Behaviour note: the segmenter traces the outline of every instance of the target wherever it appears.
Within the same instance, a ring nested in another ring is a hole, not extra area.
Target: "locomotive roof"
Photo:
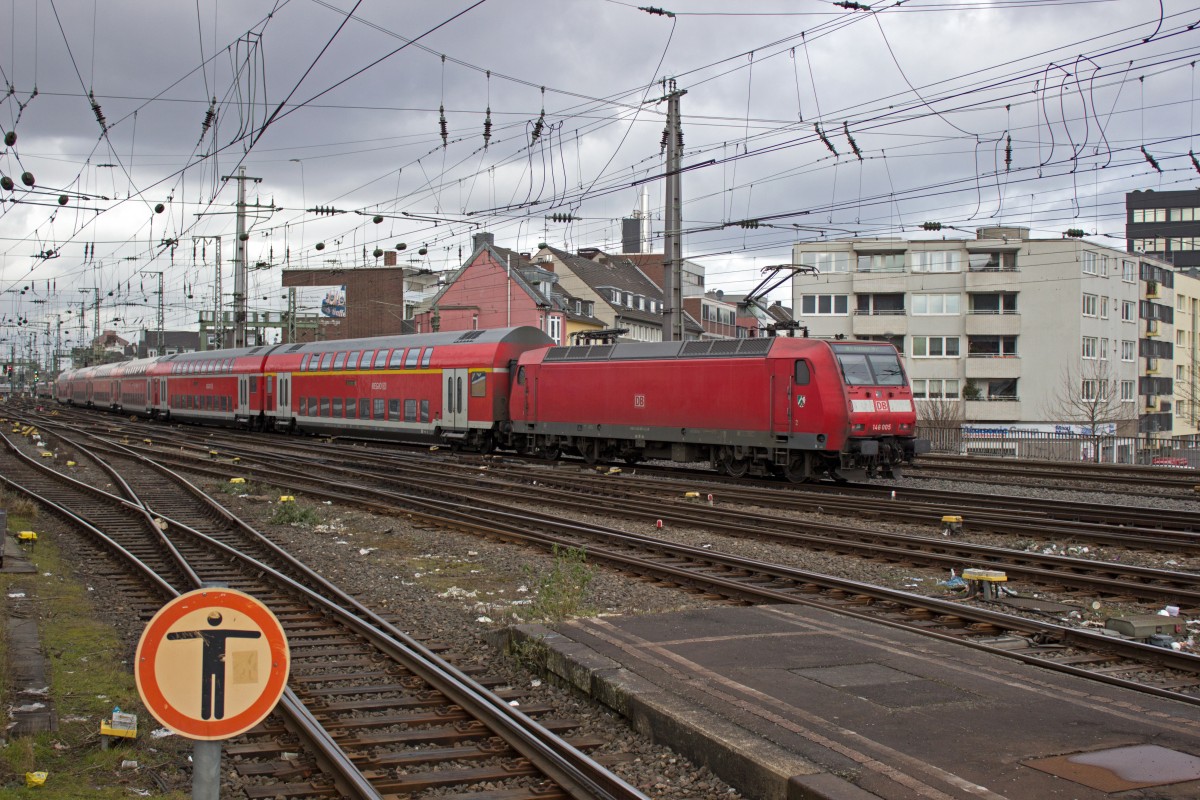
[[[764,357],[778,339],[772,337],[759,338],[641,343],[602,344],[553,347],[547,353],[543,361],[608,361],[687,358]]]
[[[429,333],[337,340],[286,345],[279,348],[274,354],[305,353],[387,348],[419,347],[460,344],[485,344],[548,345],[554,342],[547,334],[532,326]]]

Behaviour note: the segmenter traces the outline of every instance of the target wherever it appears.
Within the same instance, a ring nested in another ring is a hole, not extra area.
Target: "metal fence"
[[[1200,468],[1200,435],[1175,437],[1158,435],[1129,436],[1012,430],[1000,431],[980,431],[955,425],[945,426],[919,425],[916,434],[930,440],[932,452],[938,453],[1062,461],[1174,466]]]

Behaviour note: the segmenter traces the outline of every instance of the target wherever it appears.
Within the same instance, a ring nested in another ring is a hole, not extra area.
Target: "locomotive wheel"
[[[793,483],[803,483],[807,482],[812,478],[808,466],[808,462],[806,456],[798,456],[791,459],[783,471],[786,478]]]
[[[537,453],[540,457],[546,460],[557,460],[561,454],[561,449],[556,446],[549,446],[538,449]]]
[[[722,461],[722,467],[726,475],[735,478],[743,478],[748,474],[750,467],[750,458],[736,458],[729,456]]]
[[[577,448],[584,460],[589,465],[595,465],[599,460],[600,450],[600,446],[598,441],[591,439],[584,439],[579,443]]]

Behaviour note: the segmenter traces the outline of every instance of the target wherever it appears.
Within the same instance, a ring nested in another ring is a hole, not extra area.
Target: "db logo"
[[[645,408],[645,396],[642,394],[634,394],[634,408]]]
[[[889,404],[887,400],[875,400],[874,403],[875,410],[881,412],[885,412],[889,410]]]

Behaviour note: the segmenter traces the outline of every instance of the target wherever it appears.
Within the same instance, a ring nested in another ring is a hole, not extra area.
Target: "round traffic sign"
[[[237,589],[198,589],[175,598],[153,616],[140,638],[135,659],[135,677],[139,693],[148,710],[166,727],[185,737],[200,740],[213,740],[233,737],[255,726],[269,714],[286,688],[290,659],[286,636],[279,621],[263,603]]]

